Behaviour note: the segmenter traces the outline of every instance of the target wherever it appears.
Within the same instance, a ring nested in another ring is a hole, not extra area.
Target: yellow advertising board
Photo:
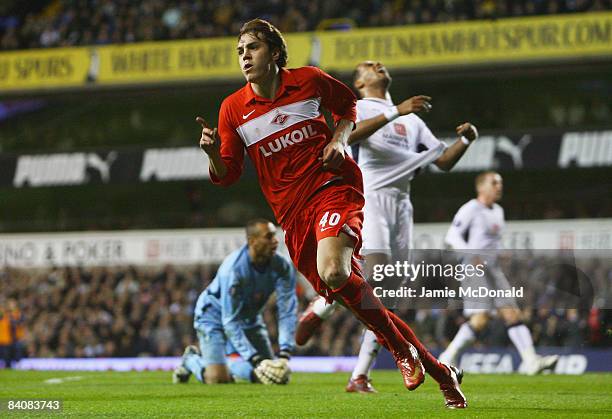
[[[31,50],[15,52],[6,52],[0,53],[0,92],[8,90],[51,89],[61,87],[77,87],[85,84],[89,61],[88,48],[59,48],[44,50]]]
[[[128,83],[133,84],[188,80],[198,80],[214,78],[242,78],[238,60],[236,38],[213,38],[197,40],[133,44],[121,46],[105,46],[98,49],[100,65],[97,80],[98,84],[117,84]],[[306,34],[292,35],[287,39],[291,65],[297,67],[306,65],[307,59],[304,52],[308,52],[308,44],[310,36]]]
[[[612,56],[612,12],[603,12],[539,17],[504,19],[492,21],[480,21],[369,29],[341,33],[337,32],[326,32],[319,35],[323,46],[320,64],[325,70],[345,71],[352,70],[359,61],[374,60],[384,62],[386,66],[406,69],[502,62],[521,62],[537,60],[572,59],[590,56]]]
[[[390,67],[410,69],[490,63],[538,61],[554,61],[592,56],[612,56],[612,11],[549,16],[382,28],[357,29],[345,32],[323,32],[288,34],[289,67],[298,67],[309,64],[315,64],[328,71],[352,71],[357,63],[364,60],[378,60]],[[236,37],[180,41],[171,41],[118,45],[19,51],[0,53],[0,92],[81,87],[96,85],[146,84],[219,79],[237,79],[241,78],[236,50]]]
[[[98,84],[111,84],[128,83],[132,84],[223,77],[240,77],[240,71],[237,63],[236,44],[225,38],[147,43],[103,47],[98,49],[100,64],[97,80]]]
[[[77,48],[61,48],[0,53],[0,91],[14,91],[81,87],[100,85],[145,84],[194,80],[225,79],[238,79],[242,77],[239,69],[236,37],[194,40],[141,43],[120,45],[81,47]],[[312,34],[302,33],[287,36],[290,66],[299,67],[308,64]]]

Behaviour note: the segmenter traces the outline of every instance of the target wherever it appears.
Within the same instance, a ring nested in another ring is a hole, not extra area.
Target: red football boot
[[[302,314],[299,320],[296,331],[296,343],[301,346],[307,343],[309,339],[313,336],[320,327],[324,320],[316,314],[314,313],[313,308],[315,304],[321,297],[318,296],[313,299]]]
[[[423,366],[419,358],[417,350],[412,344],[408,343],[410,350],[410,356],[406,357],[402,357],[395,353],[393,354],[398,368],[403,377],[405,387],[410,391],[412,391],[419,387],[424,381],[425,379]]]
[[[459,370],[455,367],[449,364],[443,364],[449,371],[448,381],[439,385],[441,391],[445,399],[445,404],[447,408],[454,409],[463,409],[467,408],[467,401],[460,388],[463,376],[463,371]]]
[[[350,378],[348,383],[345,389],[346,392],[355,393],[377,393],[377,390],[371,385],[371,381],[366,375],[362,374],[355,378],[356,379]]]
[[[323,320],[313,312],[305,312],[299,321],[297,326],[295,339],[298,345],[305,345],[308,341],[315,333],[320,327],[323,322]]]

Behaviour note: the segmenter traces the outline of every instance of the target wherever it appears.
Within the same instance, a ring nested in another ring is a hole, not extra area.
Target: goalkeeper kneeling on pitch
[[[200,348],[189,346],[185,349],[181,364],[173,372],[173,383],[186,383],[192,373],[202,383],[227,383],[240,380],[266,384],[287,384],[290,376],[288,361],[295,346],[295,331],[297,319],[297,306],[295,270],[290,262],[276,252],[279,243],[276,237],[276,226],[264,219],[256,219],[248,222],[246,228],[247,244],[225,258],[214,279],[198,298],[194,314],[194,326],[198,336]],[[262,312],[267,300],[275,291],[276,297],[280,350],[275,358],[263,319]],[[226,354],[236,353],[241,357],[227,359]]]

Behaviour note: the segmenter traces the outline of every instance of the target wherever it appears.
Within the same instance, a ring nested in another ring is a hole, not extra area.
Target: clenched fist
[[[478,132],[475,126],[468,122],[466,122],[456,127],[456,131],[459,136],[462,136],[466,138],[471,142],[477,139],[478,137]]]
[[[323,164],[323,169],[332,171],[339,170],[343,163],[345,159],[345,151],[343,145],[336,141],[332,141],[324,148],[322,156],[319,160],[321,160]]]

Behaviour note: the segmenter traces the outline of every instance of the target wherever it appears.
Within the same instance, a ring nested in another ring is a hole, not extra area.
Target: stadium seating
[[[475,2],[467,0],[443,1],[432,0],[392,1],[338,1],[332,2],[321,0],[307,2],[266,0],[257,2],[245,0],[234,1],[220,0],[205,1],[187,0],[166,2],[155,0],[144,0],[137,2],[125,0],[108,0],[100,2],[91,0],[61,0],[57,1],[40,1],[28,8],[20,7],[17,1],[12,8],[5,6],[8,15],[0,17],[0,46],[1,50],[86,45],[118,44],[145,41],[177,39],[190,39],[234,35],[242,23],[252,18],[259,17],[269,20],[284,32],[298,32],[336,26],[325,23],[341,16],[344,23],[339,27],[376,27],[495,18],[605,10],[610,9],[610,0],[578,2],[559,0],[526,1],[490,0]]]
[[[192,326],[192,312],[198,293],[211,281],[217,267],[212,264],[193,267],[135,268],[73,268],[65,267],[39,271],[7,269],[0,271],[0,294],[17,300],[25,318],[25,336],[23,342],[28,357],[122,357],[147,355],[160,356],[180,356],[186,345],[196,341]],[[576,347],[605,345],[610,338],[600,328],[610,322],[601,316],[609,315],[609,310],[555,309],[555,301],[535,302],[532,295],[529,300],[533,304],[540,303],[537,310],[526,310],[537,345]],[[324,324],[319,334],[297,352],[303,355],[353,355],[359,350],[362,326],[343,309]],[[442,349],[453,335],[462,319],[460,310],[420,309],[400,311],[401,316],[414,324],[423,341],[432,349]],[[502,324],[493,323],[481,341],[488,346],[506,346],[507,338]],[[612,273],[612,266],[595,260],[587,274],[593,280],[595,286],[602,286]],[[276,339],[275,305],[270,303],[265,313],[272,339]],[[528,275],[529,266],[515,267],[517,275]],[[307,298],[300,294],[300,310],[306,306]],[[0,300],[0,312],[5,303]]]

